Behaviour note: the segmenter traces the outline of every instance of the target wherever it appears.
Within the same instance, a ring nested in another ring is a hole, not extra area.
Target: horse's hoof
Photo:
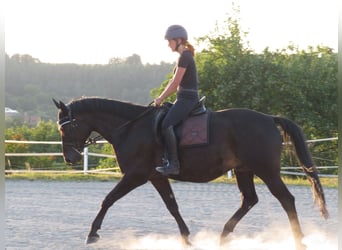
[[[296,250],[307,250],[307,246],[301,243],[297,243],[299,244],[296,244]]]
[[[192,244],[189,240],[187,236],[182,236],[182,242],[183,246],[192,246]]]
[[[220,246],[222,246],[226,244],[227,242],[228,244],[228,239],[225,237],[221,237],[220,240]]]
[[[100,236],[97,234],[96,234],[92,236],[88,236],[86,240],[86,244],[90,244],[95,243],[99,240]]]

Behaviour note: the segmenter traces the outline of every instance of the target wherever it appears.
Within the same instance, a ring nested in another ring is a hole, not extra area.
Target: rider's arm
[[[187,68],[181,67],[177,67],[175,73],[173,77],[160,95],[155,101],[155,105],[160,105],[163,101],[164,100],[172,94],[177,91],[178,88],[185,73],[186,69]]]

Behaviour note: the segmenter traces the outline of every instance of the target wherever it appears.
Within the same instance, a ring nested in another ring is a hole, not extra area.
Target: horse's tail
[[[318,176],[318,172],[316,167],[314,164],[311,154],[305,141],[305,138],[301,128],[292,121],[288,119],[280,117],[273,117],[275,123],[281,126],[285,134],[290,136],[291,140],[294,145],[297,156],[302,166],[304,172],[308,178],[311,184],[311,188],[313,193],[314,202],[318,204],[321,212],[321,216],[327,219],[329,216],[326,206],[326,204],[323,189]]]

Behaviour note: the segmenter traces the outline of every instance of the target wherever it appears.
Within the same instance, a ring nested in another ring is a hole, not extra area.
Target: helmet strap
[[[175,49],[177,52],[179,47],[182,43],[182,41],[180,42],[179,43],[177,38],[176,41],[177,42],[176,45]]]

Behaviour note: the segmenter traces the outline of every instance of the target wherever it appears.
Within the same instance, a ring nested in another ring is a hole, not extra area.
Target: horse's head
[[[55,100],[53,100],[56,106],[59,110],[58,117],[58,127],[62,140],[62,147],[63,155],[65,162],[71,164],[79,162],[83,158],[81,153],[85,147],[86,141],[89,136],[91,132],[90,128],[85,123],[81,123],[80,119],[72,114],[71,109],[68,105],[64,104],[62,101],[58,102]]]

